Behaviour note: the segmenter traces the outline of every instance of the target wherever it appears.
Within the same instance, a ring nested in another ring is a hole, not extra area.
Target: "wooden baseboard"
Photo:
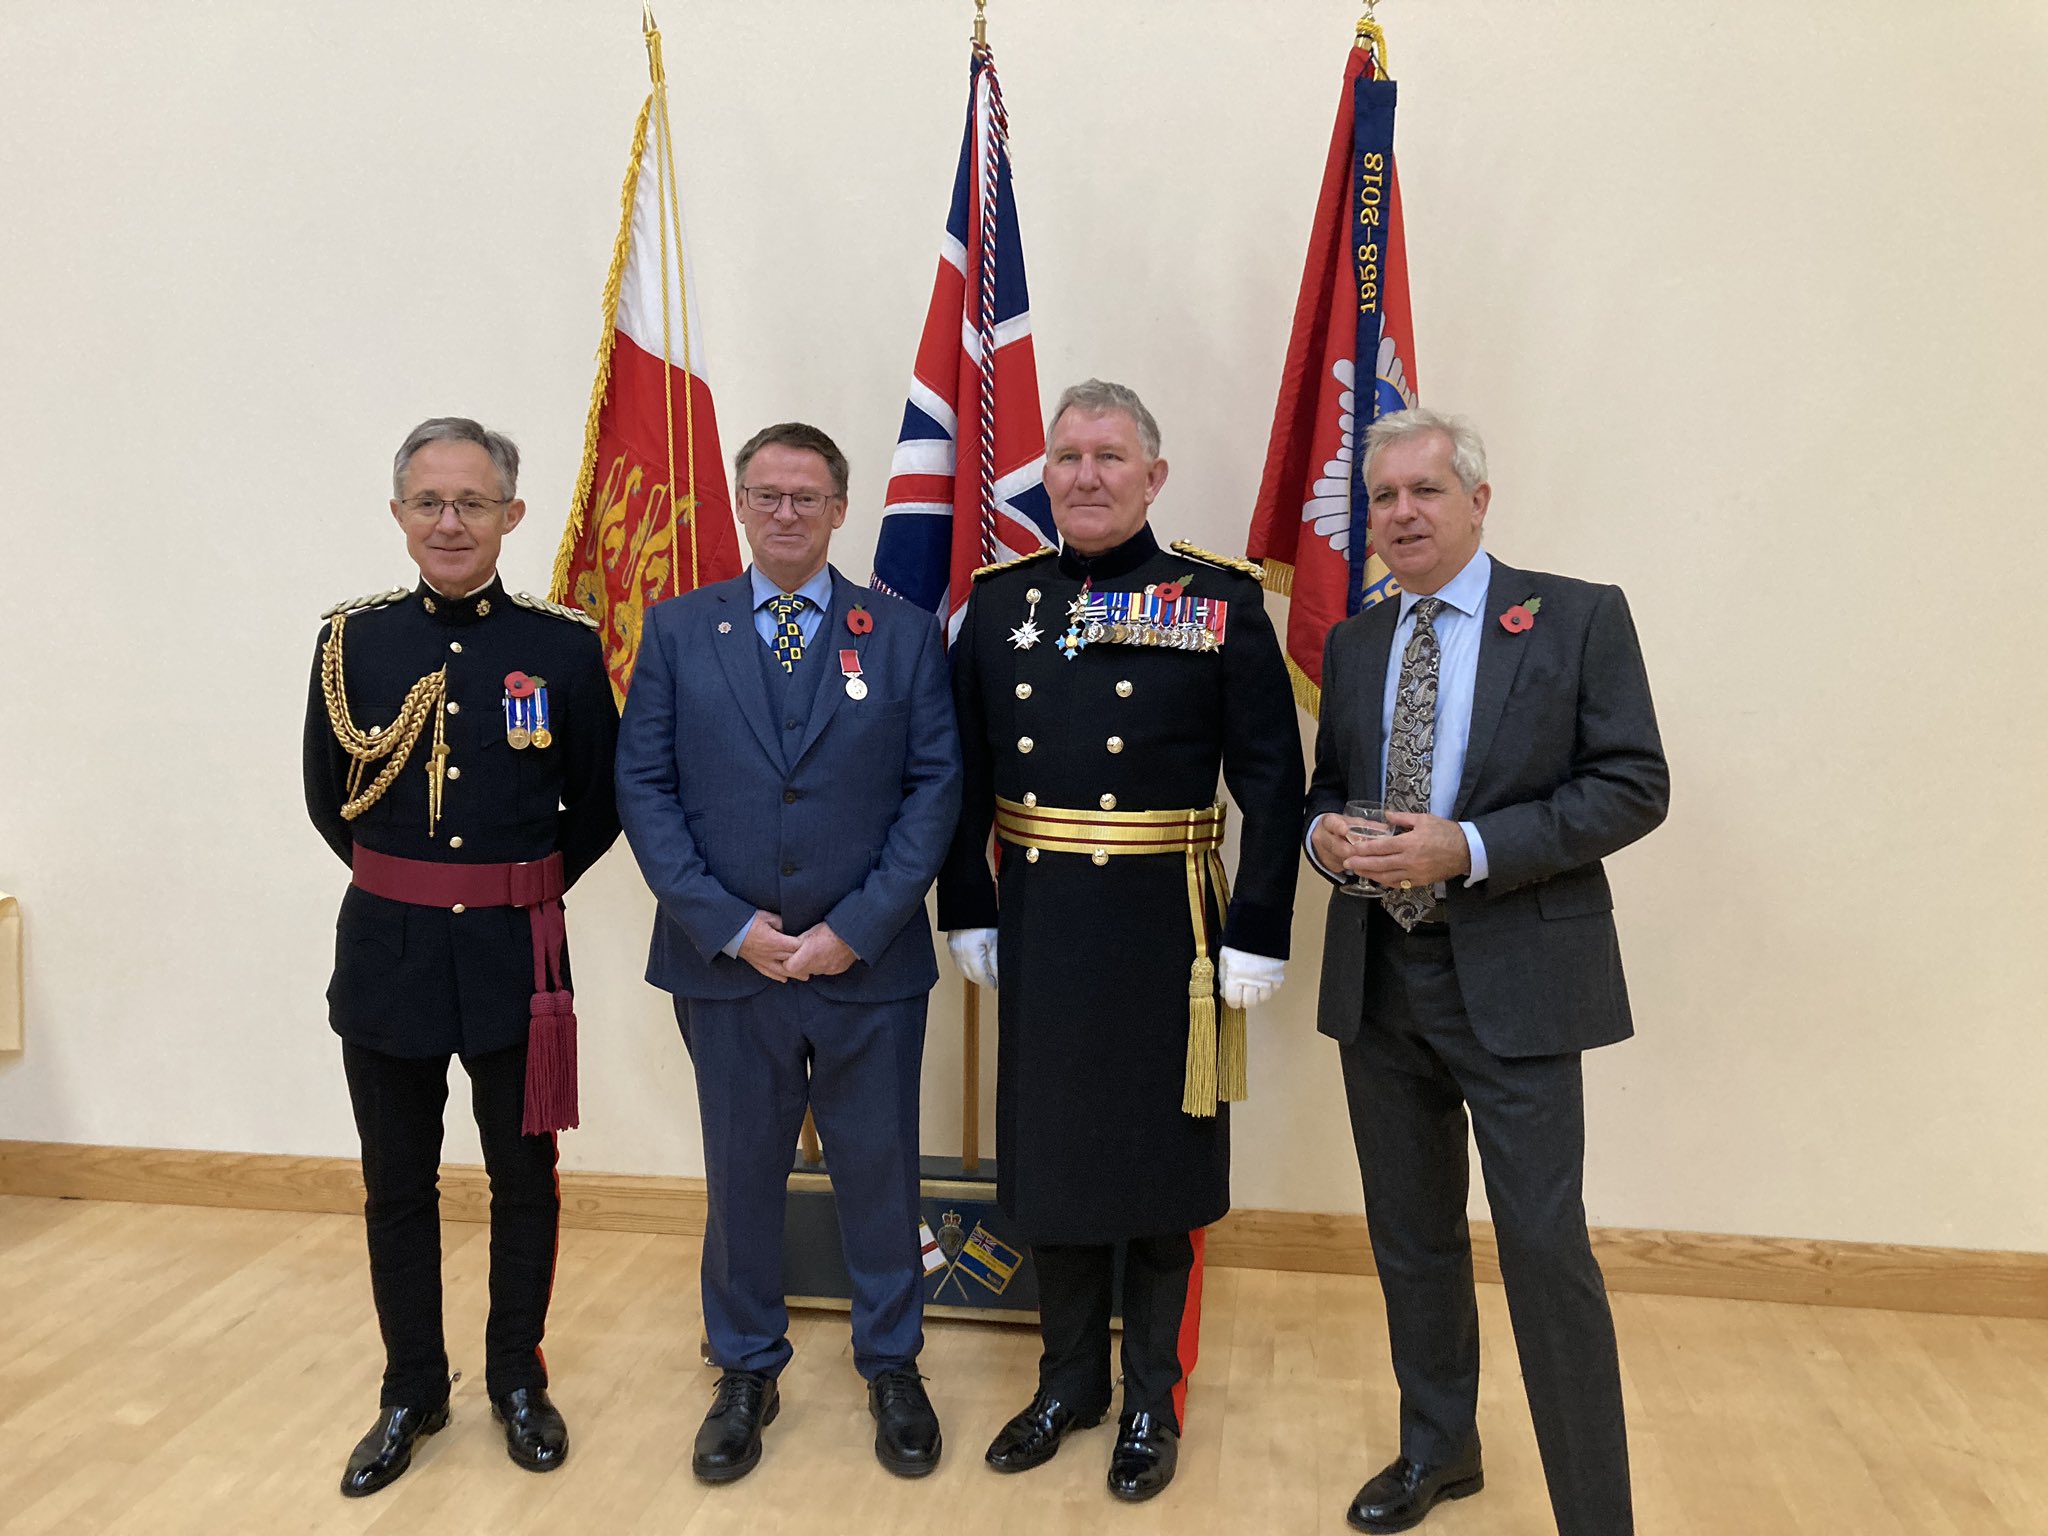
[[[1610,1291],[2048,1320],[2048,1254],[1605,1228],[1591,1234]],[[0,1140],[0,1194],[344,1214],[360,1212],[363,1196],[359,1166],[351,1159],[118,1147]],[[1367,1275],[1374,1272],[1362,1215],[1239,1209],[1209,1231],[1207,1260],[1218,1267]],[[706,1220],[702,1179],[565,1171],[560,1177],[565,1227],[699,1236]],[[441,1169],[443,1211],[450,1220],[487,1220],[489,1192],[483,1168],[450,1164]],[[1498,1256],[1490,1226],[1474,1223],[1475,1272],[1485,1281],[1499,1280]]]

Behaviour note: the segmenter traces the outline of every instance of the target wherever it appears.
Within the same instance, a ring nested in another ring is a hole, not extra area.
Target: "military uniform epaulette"
[[[535,611],[578,622],[595,631],[599,627],[597,621],[580,608],[563,605],[523,592],[511,594],[512,600],[519,605]]]
[[[1248,576],[1255,580],[1263,581],[1265,573],[1263,566],[1257,562],[1215,553],[1194,545],[1184,540],[1174,540],[1170,547],[1176,553]]]
[[[391,604],[409,596],[409,589],[401,586],[338,603],[321,614],[323,620],[331,619],[339,615],[354,613]]]
[[[1045,547],[1028,554],[1005,561],[984,565],[973,572],[972,580],[977,581],[997,573],[1033,562],[1056,553],[1052,547]]]

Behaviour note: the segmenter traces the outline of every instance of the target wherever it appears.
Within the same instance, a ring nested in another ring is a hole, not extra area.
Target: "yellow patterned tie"
[[[774,621],[771,647],[783,670],[791,673],[804,654],[804,640],[798,616],[808,605],[807,598],[796,594],[780,594],[768,600],[767,607]]]

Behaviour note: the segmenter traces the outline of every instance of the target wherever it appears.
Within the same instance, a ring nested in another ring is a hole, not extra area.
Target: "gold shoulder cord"
[[[418,680],[411,688],[390,727],[357,728],[349,713],[344,684],[344,631],[347,613],[335,613],[328,638],[322,645],[322,690],[330,725],[336,739],[351,760],[346,801],[340,810],[344,820],[353,820],[378,801],[402,771],[430,716],[434,727],[434,742],[429,765],[429,836],[433,837],[440,812],[446,756],[443,703],[446,693],[446,666]],[[367,789],[360,789],[364,773],[370,764],[388,759]]]

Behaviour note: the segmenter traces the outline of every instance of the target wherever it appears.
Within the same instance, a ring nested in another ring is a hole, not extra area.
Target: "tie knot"
[[[1426,628],[1432,626],[1435,618],[1446,604],[1444,600],[1436,597],[1426,597],[1418,600],[1412,610],[1418,625]]]
[[[782,593],[770,598],[767,605],[770,611],[776,618],[786,620],[795,616],[808,606],[808,599],[800,594]]]

